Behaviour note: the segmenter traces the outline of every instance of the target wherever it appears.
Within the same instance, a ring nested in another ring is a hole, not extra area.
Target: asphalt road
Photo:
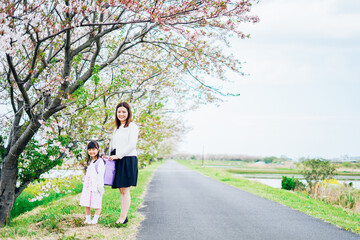
[[[360,239],[360,236],[344,230],[318,219],[309,216],[280,204],[265,199],[209,178],[187,168],[173,161],[168,161],[157,169],[147,191],[144,203],[145,207],[140,210],[146,217],[137,236],[137,240],[182,240],[191,239],[198,240],[205,239],[228,240],[232,239],[243,240],[337,240]]]

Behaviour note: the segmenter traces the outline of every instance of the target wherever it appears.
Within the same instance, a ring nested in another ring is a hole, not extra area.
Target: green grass
[[[240,160],[206,160],[206,164],[208,165],[219,166],[237,166],[245,166],[249,164],[248,162]],[[197,161],[202,161],[200,160],[194,160]]]
[[[296,170],[286,169],[275,169],[257,168],[253,168],[249,169],[228,169],[227,171],[234,174],[301,174],[300,171]]]
[[[223,182],[227,184],[244,190],[254,194],[290,207],[306,214],[326,221],[347,230],[360,234],[360,215],[346,209],[318,200],[310,198],[305,192],[293,192],[285,190],[273,188],[266,185],[237,176],[224,169],[218,168],[207,168],[201,167],[201,161],[195,161],[179,160],[178,162],[186,166],[191,169],[198,171],[204,175]]]
[[[29,211],[33,209],[38,206],[45,205],[63,197],[67,195],[72,195],[80,193],[82,189],[82,185],[81,176],[72,176],[74,177],[69,177],[58,179],[47,179],[43,180],[39,183],[31,184],[25,189],[15,201],[14,206],[11,212],[11,218],[14,218],[25,212]],[[56,193],[55,191],[49,191],[49,196],[45,197],[41,200],[30,202],[29,199],[32,199],[37,196],[42,192],[43,192],[42,188],[46,186],[47,184],[51,184],[53,186],[58,186],[60,192]],[[70,193],[67,191],[70,190]]]
[[[209,167],[214,166],[227,168],[231,173],[240,174],[301,174],[301,170],[298,168],[290,168],[282,167],[282,165],[274,163],[271,164],[261,165],[254,167],[253,162],[249,162],[240,160],[205,160],[204,164]],[[337,171],[335,175],[350,176],[360,176],[360,172],[343,170],[344,171]],[[201,165],[201,160],[190,160],[197,162]]]
[[[120,215],[120,194],[119,190],[106,186],[103,199],[102,210],[98,225],[84,225],[84,207],[79,205],[80,194],[67,196],[51,202],[47,202],[42,205],[37,207],[32,210],[19,215],[18,217],[12,218],[9,224],[0,230],[0,238],[10,238],[14,239],[23,238],[29,238],[80,239],[86,238],[97,239],[134,239],[139,225],[144,217],[136,211],[141,207],[142,199],[144,193],[147,185],[151,178],[156,168],[162,164],[162,162],[156,162],[145,168],[140,170],[138,180],[137,187],[131,187],[131,195],[132,201],[128,215],[129,223],[124,226],[118,226],[114,224]]]
[[[260,168],[262,167],[256,168],[236,168],[236,166],[233,166],[235,167],[230,169],[228,168],[227,167],[227,171],[234,174],[297,174],[301,175],[301,171],[299,169],[275,168]],[[359,173],[354,172],[338,171],[337,170],[336,175],[347,176],[359,176]]]

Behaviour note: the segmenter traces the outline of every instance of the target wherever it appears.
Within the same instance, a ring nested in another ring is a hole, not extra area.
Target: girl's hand
[[[104,193],[104,186],[98,186],[98,191],[102,196]]]

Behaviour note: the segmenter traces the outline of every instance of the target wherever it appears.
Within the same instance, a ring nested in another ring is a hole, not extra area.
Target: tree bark
[[[16,156],[9,154],[4,160],[1,177],[0,188],[0,222],[0,226],[4,226],[7,222],[10,216],[11,210],[15,201],[15,195],[17,175],[18,156]]]
[[[17,138],[15,143],[10,147],[10,150],[5,158],[3,163],[1,176],[0,187],[0,226],[4,226],[8,222],[13,205],[17,197],[20,194],[16,187],[18,166],[18,159],[20,155],[24,150],[26,146],[40,127],[40,123],[36,122],[31,122],[26,128],[24,132]]]

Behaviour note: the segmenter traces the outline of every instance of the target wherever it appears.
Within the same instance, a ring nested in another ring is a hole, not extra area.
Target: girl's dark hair
[[[121,125],[121,123],[117,116],[117,111],[119,107],[124,107],[126,108],[128,112],[128,116],[126,120],[126,122],[124,126],[124,127],[128,127],[130,123],[132,120],[132,112],[130,108],[130,105],[129,104],[125,102],[122,102],[118,104],[116,108],[115,115],[115,123],[117,130]]]
[[[98,149],[99,150],[97,156],[97,160],[99,157],[100,152],[99,145],[96,141],[91,141],[88,143],[87,150],[94,148]],[[91,158],[88,153],[87,151],[87,157],[88,155],[87,161],[87,165],[89,165],[91,160]],[[96,163],[96,160],[95,161]]]

